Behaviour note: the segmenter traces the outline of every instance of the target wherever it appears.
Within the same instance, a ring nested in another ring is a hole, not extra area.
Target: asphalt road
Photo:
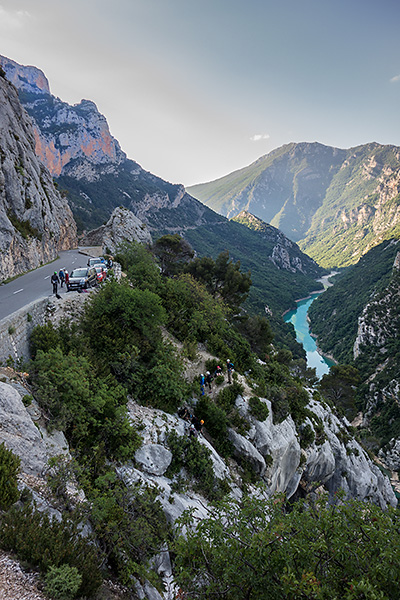
[[[59,253],[59,258],[52,262],[35,270],[20,276],[8,283],[0,285],[0,320],[33,301],[44,297],[52,295],[52,286],[50,279],[54,271],[58,271],[62,268],[68,269],[69,274],[75,268],[86,266],[88,258],[88,256],[79,253],[77,249],[75,250],[64,251]],[[60,295],[66,293],[66,288],[58,286],[58,292]]]

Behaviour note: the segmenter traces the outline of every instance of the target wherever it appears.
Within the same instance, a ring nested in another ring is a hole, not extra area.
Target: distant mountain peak
[[[14,61],[4,56],[0,55],[0,64],[6,73],[8,81],[9,81],[19,90],[36,94],[50,94],[50,89],[48,80],[43,72],[35,66],[27,66],[21,65]]]
[[[216,180],[187,188],[189,193],[214,210],[230,218],[245,210],[276,227],[299,244],[300,248],[325,268],[354,264],[364,254],[383,240],[398,236],[400,224],[400,148],[392,145],[384,145],[374,142],[346,149],[342,149],[326,146],[317,142],[290,143],[265,155],[250,165]]]

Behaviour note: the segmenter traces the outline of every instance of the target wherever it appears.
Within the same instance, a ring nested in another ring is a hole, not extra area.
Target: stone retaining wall
[[[45,323],[48,313],[50,298],[44,297],[29,304],[8,316],[0,321],[0,360],[2,364],[6,364],[6,361],[11,358],[16,361],[21,358],[25,360],[29,358],[29,340],[30,334],[34,327]]]
[[[56,315],[60,318],[64,316],[72,319],[75,312],[75,318],[78,314],[77,306],[73,306],[78,299],[78,304],[83,304],[87,294],[77,294],[77,292],[71,292],[68,294],[63,294],[60,300],[56,300],[53,295],[44,297],[29,304],[8,316],[0,321],[0,365],[6,365],[7,360],[11,359],[15,361],[21,360],[27,360],[30,358],[29,349],[29,338],[33,328],[39,325],[44,325],[52,315]],[[115,262],[113,268],[115,278],[119,281],[122,275],[121,270],[121,265]],[[72,314],[59,314],[63,307],[66,309],[68,305],[72,306]]]

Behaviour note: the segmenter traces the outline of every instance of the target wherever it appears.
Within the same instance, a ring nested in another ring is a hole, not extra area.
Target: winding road
[[[52,286],[50,279],[53,272],[62,268],[66,269],[70,272],[75,268],[82,267],[86,265],[89,256],[79,253],[78,249],[59,252],[59,258],[50,263],[18,277],[11,282],[0,285],[0,320],[26,305],[34,301],[47,296],[52,295]],[[59,295],[67,293],[65,287],[59,288]]]

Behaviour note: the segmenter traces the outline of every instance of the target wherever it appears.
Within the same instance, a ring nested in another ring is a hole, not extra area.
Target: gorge
[[[81,581],[74,595],[101,598],[165,600],[177,597],[177,582],[189,590],[197,575],[185,580],[185,519],[189,508],[199,530],[224,506],[238,524],[249,522],[247,509],[275,507],[279,518],[250,533],[251,543],[234,554],[245,556],[249,545],[262,552],[264,591],[273,581],[278,599],[290,584],[292,598],[314,597],[315,581],[325,581],[328,568],[336,563],[336,542],[341,552],[351,550],[331,578],[353,595],[342,573],[352,581],[375,583],[374,566],[389,569],[400,564],[395,493],[362,436],[309,375],[291,337],[272,327],[294,300],[319,288],[320,267],[277,229],[244,210],[232,222],[210,210],[178,186],[166,183],[126,158],[94,104],[87,100],[73,107],[51,97],[47,83],[36,70],[18,78],[19,65],[7,63],[26,100],[37,120],[36,147],[46,159],[46,143],[58,150],[47,157],[58,182],[69,187],[71,202],[80,219],[99,226],[86,237],[86,243],[103,243],[116,254],[125,274],[88,293],[48,300],[44,315],[30,337],[30,364],[10,355],[1,369],[0,396],[0,464],[6,465],[6,480],[13,493],[3,498],[5,486],[0,487],[0,545],[36,566],[45,577],[52,568],[77,568]],[[26,236],[13,232],[23,249],[48,239],[53,253],[76,242],[76,227],[66,236],[65,219],[73,221],[67,202],[39,161],[30,166],[22,149],[33,153],[32,125],[11,84],[0,80],[5,99],[10,94],[18,119],[8,122],[6,166],[2,199],[15,198],[19,224],[28,217],[45,227]],[[397,348],[398,278],[400,261],[397,242],[391,241],[380,251],[388,258],[386,287],[365,290],[366,303],[358,302],[356,318],[348,311],[354,336],[342,351],[346,357],[355,344],[362,360],[378,339],[385,356]],[[320,548],[314,545],[314,530],[304,522],[286,530],[292,514],[310,516],[318,505],[319,525],[328,514],[328,531],[338,536],[321,570]],[[395,351],[381,391],[375,386],[382,374],[379,350],[374,361],[367,411],[382,408],[383,396],[398,395],[398,383],[392,376],[398,364]],[[389,559],[382,542],[365,545],[376,554],[366,562],[353,559],[363,533],[364,517],[371,536],[382,530],[392,546]],[[177,257],[182,240],[181,233],[199,253],[190,264],[177,260],[170,272],[159,267],[164,259]],[[289,581],[285,568],[299,539],[308,562],[290,566],[297,579]],[[392,466],[398,462],[397,425],[385,433]],[[41,173],[44,184],[37,194],[38,208],[30,204],[29,186],[34,173]],[[325,331],[337,328],[335,302],[317,322]],[[241,286],[250,269],[254,293],[242,304]],[[15,347],[16,326],[11,323],[1,331]],[[108,143],[79,144],[85,127],[88,134]],[[338,285],[341,310],[347,311],[349,292]],[[199,378],[208,371],[215,375],[211,385],[202,391]],[[325,303],[325,293],[305,301],[301,308]],[[397,419],[397,401],[392,399],[387,422]],[[131,239],[109,235],[111,226],[121,235],[124,223]],[[162,241],[165,255],[156,253],[152,235]],[[295,156],[311,151],[308,145],[290,148]],[[226,368],[228,358],[236,367],[229,384]],[[213,549],[228,553],[230,537]],[[353,536],[352,543],[341,545],[343,530]],[[23,313],[23,325],[31,324],[36,315]],[[385,594],[392,591],[390,577],[383,577]],[[18,121],[24,123],[27,145],[21,139]],[[252,582],[240,598],[253,596]],[[349,271],[347,285],[357,293]],[[229,575],[230,566],[223,555],[221,562]],[[395,325],[382,327],[382,305],[385,320]],[[58,543],[67,530],[69,543]],[[364,281],[369,277],[368,267],[359,277]],[[2,203],[5,223],[9,205]],[[45,230],[52,218],[55,229]],[[222,587],[216,597],[227,597]],[[109,223],[100,224],[113,211]]]

